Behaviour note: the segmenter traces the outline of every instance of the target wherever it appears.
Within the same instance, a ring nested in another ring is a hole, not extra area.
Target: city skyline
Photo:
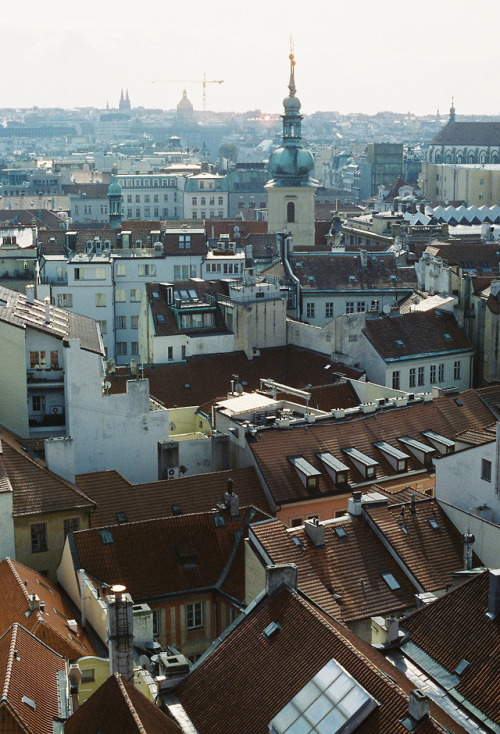
[[[495,87],[499,55],[496,45],[480,44],[486,17],[492,26],[500,11],[490,0],[477,0],[473,14],[467,1],[433,3],[423,0],[413,12],[401,12],[401,6],[390,0],[381,7],[367,0],[338,9],[323,0],[315,2],[310,13],[305,15],[299,2],[278,0],[271,4],[257,0],[242,12],[224,0],[208,4],[193,0],[187,13],[182,6],[167,9],[156,0],[145,0],[140,6],[125,0],[117,14],[115,5],[91,0],[73,17],[67,17],[67,5],[57,0],[41,5],[29,0],[22,7],[12,5],[4,12],[4,58],[13,59],[11,74],[5,76],[0,103],[1,108],[18,107],[117,107],[121,88],[129,90],[132,106],[173,110],[185,87],[196,110],[202,109],[202,85],[184,80],[223,79],[223,84],[210,84],[207,89],[207,110],[242,112],[259,108],[265,113],[281,112],[280,100],[287,94],[289,35],[293,36],[297,65],[297,87],[304,113],[333,109],[342,113],[392,111],[421,115],[447,112],[453,95],[458,114],[500,114],[500,102],[487,92]]]

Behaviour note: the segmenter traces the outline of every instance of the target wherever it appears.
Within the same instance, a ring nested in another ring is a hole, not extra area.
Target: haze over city
[[[2,9],[2,45],[4,69],[0,107],[95,107],[116,106],[117,89],[128,88],[134,106],[174,109],[185,86],[196,110],[202,107],[201,85],[183,80],[224,79],[224,84],[209,86],[207,108],[216,111],[244,111],[255,109],[273,113],[279,112],[288,66],[289,35],[293,36],[297,61],[297,83],[304,113],[320,110],[373,113],[384,110],[422,114],[446,112],[454,95],[458,114],[499,115],[500,106],[495,94],[500,55],[497,43],[484,43],[487,33],[500,19],[499,5],[491,0],[480,0],[472,6],[467,0],[432,2],[428,0],[409,6],[390,0],[380,4],[367,0],[338,4],[322,0],[306,5],[295,0],[256,1],[244,6],[223,0],[207,3],[200,0],[178,4],[147,0],[139,4],[126,0],[120,4],[90,0],[78,9],[59,0],[42,3],[29,0],[23,3],[11,3]]]

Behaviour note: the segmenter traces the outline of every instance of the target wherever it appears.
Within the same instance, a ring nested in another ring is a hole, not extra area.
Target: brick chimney
[[[283,584],[294,590],[297,588],[297,565],[290,563],[283,563],[274,565],[266,566],[266,593],[270,596]]]
[[[124,676],[127,680],[132,681],[134,668],[133,657],[133,601],[129,594],[124,594],[125,586],[113,586],[111,590],[113,595],[108,598],[107,606],[108,616],[108,634],[109,646],[110,674],[119,673]]]

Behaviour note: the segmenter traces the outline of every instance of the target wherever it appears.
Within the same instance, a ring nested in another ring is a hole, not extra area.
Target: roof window
[[[318,479],[321,474],[321,472],[301,456],[289,456],[288,460],[293,466],[306,489],[310,490],[314,490],[318,488]]]
[[[126,523],[128,522],[126,513],[124,512],[118,512],[116,515],[117,522],[120,524],[122,523]]]
[[[379,462],[364,454],[360,451],[353,447],[342,449],[342,450],[352,461],[358,470],[362,474],[365,479],[370,479],[375,477],[376,473],[376,467],[378,466]]]
[[[398,472],[403,472],[407,471],[408,465],[409,455],[385,441],[381,441],[373,444],[375,445],[391,465],[394,470]]]
[[[278,632],[282,629],[282,625],[277,622],[271,622],[263,631],[263,635],[266,640],[270,639]]]
[[[338,538],[347,538],[348,534],[346,530],[341,526],[337,526],[333,528]]]
[[[157,323],[165,323],[165,319],[163,315],[164,314],[157,314]]]
[[[225,522],[224,517],[220,514],[216,514],[212,517],[214,517],[214,521],[215,527],[219,528],[221,527],[225,527]]]
[[[292,536],[292,539],[295,545],[300,548],[303,548],[303,544],[299,537],[297,536]]]
[[[431,430],[427,430],[422,432],[422,436],[423,434],[441,454],[449,454],[455,452],[455,441],[439,434]]]
[[[401,588],[400,584],[398,582],[392,573],[386,572],[381,574],[382,577],[391,590],[397,590]]]
[[[470,664],[470,662],[465,659],[462,659],[458,665],[456,667],[454,671],[457,675],[459,675],[464,672],[464,671]]]
[[[103,545],[113,544],[113,538],[111,533],[110,530],[106,529],[102,529],[100,532]]]
[[[430,518],[428,521],[431,528],[435,530],[440,529],[440,526],[438,522],[434,518]]]
[[[341,486],[347,484],[349,467],[341,461],[335,457],[329,452],[319,452],[315,454],[320,460],[331,478],[335,484]]]
[[[396,341],[396,345],[400,347],[404,347],[404,342],[402,340],[398,339],[396,340],[394,341]]]
[[[183,513],[182,508],[179,504],[175,504],[171,506],[171,508],[173,515],[182,515]]]
[[[35,711],[36,711],[36,704],[34,700],[23,694],[22,698],[22,702],[29,706],[31,708]]]

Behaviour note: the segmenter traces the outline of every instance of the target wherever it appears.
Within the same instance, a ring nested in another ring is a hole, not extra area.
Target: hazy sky
[[[289,37],[293,36],[296,59],[296,82],[304,114],[326,109],[347,112],[391,110],[421,114],[447,111],[453,94],[458,114],[500,114],[499,84],[500,48],[495,35],[500,17],[499,0],[418,0],[414,3],[391,0],[288,0],[120,0],[22,0],[4,0],[1,19],[2,81],[0,88],[0,107],[61,106],[117,106],[121,86],[129,89],[132,105],[167,109],[175,107],[185,86],[196,110],[202,107],[202,85],[181,81],[206,78],[225,80],[223,85],[208,85],[208,109],[242,111],[259,108],[265,112],[281,112],[281,101],[287,92]],[[172,83],[150,84],[151,80],[179,80]]]

